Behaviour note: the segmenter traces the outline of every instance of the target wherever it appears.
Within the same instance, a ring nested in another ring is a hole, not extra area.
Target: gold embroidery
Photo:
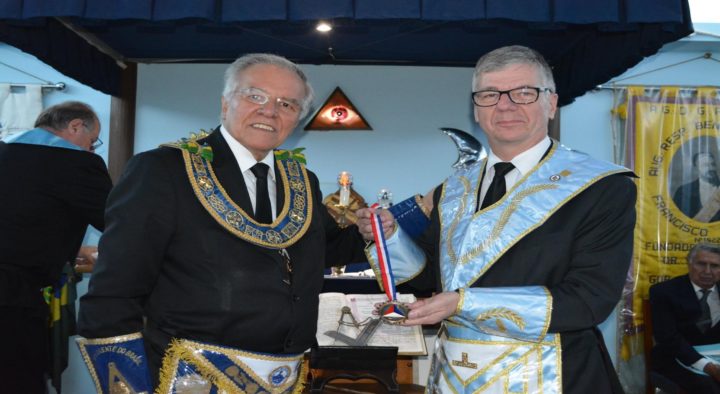
[[[279,233],[273,230],[268,230],[265,235],[268,241],[272,243],[279,243],[283,240]]]
[[[297,223],[301,223],[303,222],[305,217],[304,216],[303,212],[299,210],[292,210],[290,214],[290,220]]]
[[[500,307],[496,308],[490,309],[480,314],[476,319],[479,322],[483,322],[492,319],[504,319],[510,321],[516,325],[520,330],[523,330],[525,326],[525,322],[519,314],[507,308]]]
[[[96,387],[96,392],[102,392],[102,387],[96,369],[88,351],[88,346],[105,345],[112,345],[127,342],[134,340],[143,338],[141,332],[112,337],[91,339],[85,338],[79,338],[76,340],[78,344],[80,352],[84,361],[88,367],[92,379]],[[135,365],[139,365],[142,362],[140,356],[133,352],[123,348],[108,347],[108,351],[115,351],[129,357]]]
[[[513,213],[517,210],[522,200],[531,195],[537,193],[547,190],[555,189],[559,186],[552,184],[540,184],[520,191],[512,197],[509,205],[503,210],[497,223],[494,227],[490,235],[479,245],[472,248],[466,253],[456,260],[450,255],[451,260],[455,263],[466,264],[472,260],[496,240],[503,231]],[[452,238],[452,233],[448,238],[449,243]],[[489,268],[492,265],[487,265],[483,271]]]
[[[173,339],[163,359],[163,363],[160,373],[160,383],[157,392],[167,393],[174,387],[176,371],[181,360],[189,364],[198,371],[203,378],[217,387],[220,392],[224,391],[228,393],[238,392],[238,388],[245,387],[241,392],[249,394],[260,393],[283,393],[291,389],[293,393],[300,392],[302,385],[304,368],[300,367],[303,355],[293,356],[271,355],[252,353],[234,349],[191,341]],[[266,361],[281,362],[285,365],[295,365],[296,368],[285,367],[290,371],[300,372],[292,379],[288,379],[277,386],[273,386],[271,382],[262,378],[247,364],[243,362],[243,358]],[[205,356],[211,353],[220,353],[235,364],[221,370]]]
[[[241,230],[244,228],[243,219],[242,215],[235,211],[229,211],[225,216],[225,218],[230,225],[239,230]]]
[[[260,246],[279,249],[287,247],[298,241],[305,233],[309,227],[311,221],[312,203],[312,195],[308,177],[304,167],[298,163],[290,160],[276,161],[284,189],[285,200],[281,210],[272,224],[261,224],[257,222],[232,201],[214,174],[211,163],[200,156],[181,149],[187,173],[192,186],[198,199],[212,217],[222,226],[237,237]]]
[[[135,391],[127,380],[117,368],[115,362],[108,362],[108,379],[107,386],[110,394],[145,394],[145,392],[141,393],[138,393]]]
[[[206,176],[198,176],[197,179],[198,184],[203,191],[207,193],[212,191],[213,190],[212,181]]]
[[[457,366],[473,369],[477,369],[477,363],[470,363],[468,360],[468,353],[462,351],[461,356],[461,360],[452,360],[452,365]]]
[[[213,208],[220,213],[225,213],[227,210],[227,208],[221,200],[214,195],[210,195],[208,198],[208,201]]]
[[[504,323],[499,319],[495,319],[495,323],[498,328],[499,331],[503,333],[507,333],[507,329]]]
[[[292,179],[290,182],[290,186],[292,189],[300,192],[305,190],[305,185],[301,182],[295,179]]]
[[[454,236],[455,231],[463,216],[464,215],[470,188],[470,181],[466,177],[462,176],[458,178],[461,182],[463,187],[463,191],[459,206],[451,223],[448,230],[447,245],[448,255],[450,256],[450,260],[454,265],[457,261],[456,254],[452,241]]]

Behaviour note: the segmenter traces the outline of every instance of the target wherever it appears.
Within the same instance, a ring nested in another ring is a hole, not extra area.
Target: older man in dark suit
[[[325,265],[362,261],[364,243],[354,227],[340,230],[323,204],[317,177],[295,158],[275,158],[274,149],[281,145],[308,111],[312,98],[312,90],[301,68],[286,59],[269,54],[250,54],[237,59],[227,70],[222,98],[221,127],[206,137],[162,147],[134,156],[108,200],[107,229],[99,243],[99,258],[86,296],[81,299],[79,327],[89,346],[122,342],[132,346],[142,339],[143,345],[117,354],[119,360],[144,360],[143,351],[148,355],[151,386],[161,385],[163,393],[190,386],[211,390],[212,385],[227,392],[292,392],[304,380],[300,368],[303,352],[315,344],[319,294]],[[120,361],[101,358],[109,353],[83,349],[86,354],[99,357],[92,375],[103,392],[116,389],[107,385],[131,386],[135,391],[148,390],[141,370],[124,370]],[[120,377],[108,383],[107,373]],[[163,362],[162,380],[157,372]]]
[[[694,346],[716,343],[720,343],[720,303],[717,284],[720,279],[720,244],[699,243],[692,248],[688,255],[688,274],[653,285],[650,289],[650,300],[655,345],[652,352],[653,368],[691,393],[720,393],[720,364],[704,357],[695,350]]]
[[[46,391],[44,375],[48,360],[48,307],[43,298],[41,288],[54,285],[59,279],[64,265],[74,260],[89,224],[100,230],[104,228],[103,216],[106,199],[112,185],[106,166],[101,157],[92,152],[99,142],[100,123],[93,109],[86,104],[78,102],[65,102],[48,108],[41,113],[35,123],[36,128],[13,136],[0,144],[0,206],[0,299],[0,338],[4,339],[0,356],[0,390],[4,393],[42,393]]]

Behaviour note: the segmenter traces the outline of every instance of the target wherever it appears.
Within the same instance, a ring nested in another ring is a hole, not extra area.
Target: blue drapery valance
[[[554,68],[562,104],[566,103],[598,84],[607,81],[656,51],[664,44],[678,39],[692,32],[687,0],[368,0],[52,0],[0,0],[0,40],[35,55],[65,74],[109,94],[117,94],[119,90],[119,69],[114,60],[98,51],[56,19],[60,18],[98,38],[126,61],[188,61],[227,62],[243,53],[259,51],[278,53],[299,62],[319,64],[387,64],[472,66],[479,56],[499,46],[513,44],[527,45],[542,52]],[[312,29],[318,19],[331,20],[335,28],[330,35],[322,36]]]
[[[394,0],[266,0],[259,1],[213,0],[3,0],[0,5],[0,19],[22,19],[59,16],[103,20],[177,21],[183,19],[201,19],[209,22],[222,23],[260,21],[302,21],[333,18],[368,19],[414,19],[435,21],[493,19],[505,19],[528,22],[565,23],[583,24],[608,22],[631,23],[670,22],[682,23],[684,2],[676,0],[595,0],[591,1],[561,0]]]

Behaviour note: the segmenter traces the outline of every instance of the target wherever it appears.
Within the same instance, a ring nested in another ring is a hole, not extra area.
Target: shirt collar
[[[249,150],[241,144],[233,137],[230,134],[222,124],[220,130],[221,134],[228,144],[240,168],[241,172],[245,173],[247,171],[258,162]],[[270,167],[268,172],[272,180],[275,181],[275,170],[274,152],[270,151],[260,162],[267,164]]]
[[[693,282],[691,280],[691,283],[693,287],[696,294],[697,295],[701,295],[700,291],[703,289],[702,287],[698,286]],[[711,295],[714,291],[716,286],[714,286],[709,289]]]
[[[544,139],[529,149],[517,155],[510,161],[520,173],[521,175],[525,175],[533,169],[542,158],[545,153],[551,145],[551,141],[549,137],[545,135]],[[488,157],[487,169],[495,164],[503,161],[491,151]]]

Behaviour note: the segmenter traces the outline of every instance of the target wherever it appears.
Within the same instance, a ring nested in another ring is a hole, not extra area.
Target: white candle
[[[348,206],[349,204],[350,192],[350,187],[348,186],[341,186],[340,191],[339,205],[344,206]]]
[[[352,177],[350,173],[343,170],[338,176],[338,183],[340,186],[340,192],[339,201],[338,205],[348,207],[350,200],[350,187],[352,183]]]

